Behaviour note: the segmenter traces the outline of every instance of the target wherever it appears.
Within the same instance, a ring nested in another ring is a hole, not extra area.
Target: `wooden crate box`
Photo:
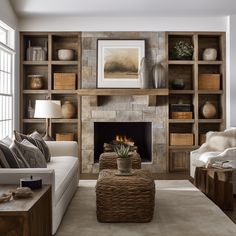
[[[190,146],[194,145],[194,134],[190,133],[170,133],[170,145],[178,146],[179,145],[190,145]]]
[[[171,118],[174,119],[192,119],[193,117],[193,113],[191,112],[171,112]]]
[[[53,86],[54,90],[75,90],[76,88],[76,74],[74,73],[54,73],[53,76],[54,85]]]
[[[73,141],[74,139],[74,133],[56,133],[56,141]]]
[[[220,74],[200,74],[199,77],[199,89],[202,90],[220,90]]]

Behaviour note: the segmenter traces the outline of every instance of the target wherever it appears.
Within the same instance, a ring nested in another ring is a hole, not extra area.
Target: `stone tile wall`
[[[153,172],[165,172],[167,169],[167,124],[168,106],[166,97],[158,97],[158,103],[156,107],[149,107],[147,104],[147,96],[115,96],[99,97],[100,101],[99,102],[100,106],[91,106],[89,101],[93,98],[85,95],[82,99],[82,113],[81,117],[82,121],[82,173],[98,173],[98,164],[94,162],[94,122],[152,122],[152,142],[152,162],[143,164],[143,168],[147,168]],[[154,64],[157,55],[164,55],[165,49],[165,32],[82,32],[82,88],[96,88],[97,54],[97,39],[146,39],[145,51],[146,57],[152,62],[149,64]]]

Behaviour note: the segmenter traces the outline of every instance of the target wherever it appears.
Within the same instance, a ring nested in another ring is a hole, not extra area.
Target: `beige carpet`
[[[161,180],[155,181],[156,185],[156,201],[154,218],[152,222],[148,223],[98,223],[96,217],[96,206],[95,185],[96,181],[92,180],[81,180],[79,186],[78,190],[73,199],[64,217],[56,236],[131,236],[212,236],[236,236],[236,225],[212,202],[199,191],[187,180]]]

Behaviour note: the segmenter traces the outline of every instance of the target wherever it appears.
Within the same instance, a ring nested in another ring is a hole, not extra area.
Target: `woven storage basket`
[[[152,219],[154,211],[155,199],[155,185],[154,181],[150,172],[146,170],[134,170],[133,176],[115,176],[116,170],[103,170],[99,173],[99,177],[96,186],[97,219],[101,222],[150,222]]]
[[[99,169],[100,171],[104,169],[117,169],[117,154],[114,152],[105,152],[101,154],[99,158]],[[131,161],[132,159],[132,169],[141,169],[141,160],[140,155],[136,152],[132,152]]]

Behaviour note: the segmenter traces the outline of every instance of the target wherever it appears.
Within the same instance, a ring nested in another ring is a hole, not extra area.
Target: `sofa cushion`
[[[70,183],[70,182],[75,175],[75,173],[78,173],[78,159],[77,157],[67,156],[57,156],[55,157],[51,157],[51,161],[47,164],[47,168],[50,169],[54,169],[55,171],[55,205],[59,201],[65,190]]]
[[[21,143],[15,140],[14,141],[15,146],[22,154],[26,161],[32,169],[33,168],[46,168],[47,166],[46,161],[43,155],[39,149],[30,142],[28,140],[24,139]]]
[[[47,145],[41,136],[37,131],[34,131],[32,134],[28,135],[23,134],[18,132],[14,130],[15,139],[19,142],[20,142],[24,139],[28,140],[30,142],[37,147],[38,147],[44,156],[46,161],[49,162],[51,157],[51,155],[49,149]]]

